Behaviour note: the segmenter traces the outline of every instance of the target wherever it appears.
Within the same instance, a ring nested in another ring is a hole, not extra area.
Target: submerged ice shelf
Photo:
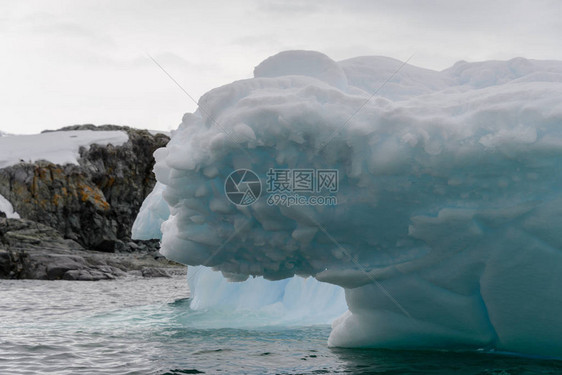
[[[329,345],[407,348],[483,348],[562,357],[562,235],[559,227],[562,214],[562,62],[519,59],[474,63],[461,62],[439,73],[405,64],[380,91],[376,90],[402,65],[399,61],[381,57],[363,57],[337,62],[315,51],[289,51],[273,56],[255,68],[255,77],[213,89],[198,102],[204,110],[186,115],[167,147],[155,152],[158,190],[148,198],[135,224],[137,237],[162,229],[162,253],[169,258],[193,266],[205,264],[233,279],[245,279],[249,274],[283,282],[271,288],[284,293],[296,287],[284,279],[294,275],[309,276],[344,288],[348,311],[334,322]],[[248,206],[234,206],[224,195],[225,179],[233,170],[247,168],[264,177],[270,168],[335,169],[340,173],[337,206],[270,206],[263,198]],[[230,300],[252,296],[251,279],[231,289]],[[217,305],[228,297],[219,293],[214,300],[206,288],[209,300]],[[195,289],[206,290],[203,282]],[[263,284],[256,282],[256,294]]]
[[[204,324],[210,324],[214,327],[224,327],[235,328],[267,326],[297,326],[323,324],[329,324],[347,310],[343,288],[330,284],[320,282],[311,277],[304,278],[298,276],[281,280],[272,281],[259,277],[251,277],[242,282],[232,282],[226,279],[221,273],[202,266],[188,268],[188,277],[189,287],[193,297],[190,307],[195,310],[210,311],[221,314],[222,319],[213,319]]]

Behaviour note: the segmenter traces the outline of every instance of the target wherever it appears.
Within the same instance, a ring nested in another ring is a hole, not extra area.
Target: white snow
[[[346,74],[339,65],[333,63],[332,59],[321,53],[313,51],[286,51],[280,53],[265,60],[254,69],[254,74],[255,78],[268,77],[297,76],[304,76],[313,77],[333,86],[337,87],[341,89],[346,89],[348,85]]]
[[[7,218],[20,218],[19,214],[14,210],[12,205],[6,198],[1,195],[0,196],[0,212],[1,212],[5,213]]]
[[[559,227],[562,208],[562,62],[517,59],[476,63],[459,62],[441,73],[408,65],[397,71],[402,62],[382,57],[360,57],[338,63],[318,53],[291,51],[271,57],[256,68],[256,77],[219,87],[204,95],[199,102],[205,110],[186,115],[167,147],[157,151],[155,171],[171,214],[162,225],[162,253],[171,259],[191,265],[204,265],[240,279],[253,274],[277,281],[294,275],[309,276],[344,287],[349,311],[334,322],[329,345],[370,347],[491,349],[562,357],[562,232]],[[262,198],[247,208],[230,205],[224,194],[225,177],[238,168],[249,168],[264,178],[269,168],[339,169],[340,181],[337,206],[268,206]],[[396,73],[382,89],[382,83]]]
[[[22,162],[33,162],[39,160],[46,160],[56,164],[78,164],[79,151],[80,147],[87,147],[95,143],[104,146],[110,144],[116,146],[120,146],[128,141],[128,135],[123,131],[100,131],[83,130],[79,131],[64,131],[50,132],[33,135],[21,135],[0,137],[0,168],[4,168]]]

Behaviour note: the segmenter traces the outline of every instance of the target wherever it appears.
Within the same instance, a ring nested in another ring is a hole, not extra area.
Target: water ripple
[[[476,353],[415,352],[407,351],[330,349],[326,343],[330,326],[296,327],[212,328],[213,314],[191,311],[189,307],[189,295],[184,276],[170,279],[150,279],[134,278],[111,281],[87,282],[12,280],[0,280],[0,374],[160,374],[323,374],[467,374],[490,375],[562,374],[562,362]]]

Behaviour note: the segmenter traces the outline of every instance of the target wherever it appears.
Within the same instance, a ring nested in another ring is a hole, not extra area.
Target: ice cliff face
[[[336,63],[320,53],[289,51],[267,59],[255,69],[255,77],[214,89],[199,99],[202,110],[186,115],[167,147],[156,152],[155,172],[171,215],[162,225],[162,252],[171,259],[191,265],[207,265],[235,279],[257,274],[275,280],[301,274],[344,287],[349,311],[334,322],[329,345],[350,346],[437,348],[484,348],[562,357],[562,237],[559,225],[562,212],[562,62],[515,59],[503,62],[459,63],[439,73],[380,57],[362,57]],[[263,198],[248,206],[231,205],[224,193],[225,180],[231,172],[244,167],[264,177],[269,169],[337,169],[340,175],[337,206],[270,206]]]

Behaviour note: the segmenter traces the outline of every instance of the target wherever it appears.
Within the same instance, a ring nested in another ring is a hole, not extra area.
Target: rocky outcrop
[[[50,226],[58,231],[66,240],[70,240],[84,248],[109,252],[131,250],[130,244],[131,228],[144,199],[151,191],[156,181],[152,169],[154,164],[153,153],[156,149],[166,145],[170,138],[163,134],[152,134],[148,131],[119,126],[107,125],[103,126],[81,125],[63,128],[59,130],[122,130],[128,132],[129,140],[122,146],[109,145],[105,146],[94,145],[80,150],[79,165],[58,165],[45,161],[33,163],[22,163],[0,170],[0,194],[9,200],[21,217]]]
[[[130,253],[106,253],[87,251],[76,241],[64,238],[58,231],[48,226],[29,220],[0,218],[0,278],[23,279],[43,279],[54,280],[58,279],[75,280],[93,280],[112,279],[129,274],[147,277],[167,277],[176,272],[182,272],[182,268],[174,267],[175,265],[159,255],[156,244],[149,241],[136,241],[131,243],[141,251]]]

